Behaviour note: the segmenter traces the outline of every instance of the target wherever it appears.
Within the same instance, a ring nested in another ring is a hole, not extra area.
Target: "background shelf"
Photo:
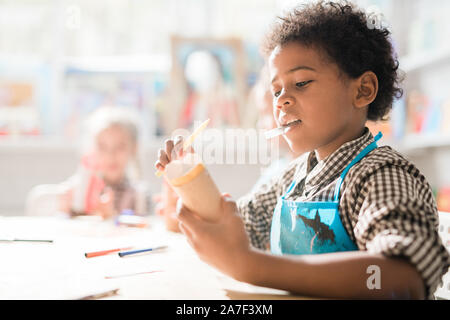
[[[450,46],[434,49],[411,55],[405,56],[400,59],[400,68],[408,74],[421,71],[427,71],[426,68],[441,63],[446,63],[450,62]]]

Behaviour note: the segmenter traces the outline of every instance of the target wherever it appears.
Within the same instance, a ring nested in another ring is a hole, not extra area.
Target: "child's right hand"
[[[112,217],[116,214],[116,211],[114,207],[114,200],[115,196],[114,192],[110,187],[106,187],[103,194],[100,197],[97,205],[95,209],[96,214],[100,215],[104,220],[108,219]]]
[[[165,141],[165,148],[159,149],[158,154],[158,159],[155,163],[155,167],[157,170],[164,171],[167,164],[171,163],[170,162],[183,156],[183,144],[184,140],[182,136],[178,135],[180,136],[176,136],[174,140],[169,139]],[[193,152],[193,150],[190,146],[188,152]]]

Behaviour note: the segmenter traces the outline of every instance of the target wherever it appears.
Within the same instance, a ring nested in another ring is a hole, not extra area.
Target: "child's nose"
[[[283,109],[291,106],[294,104],[294,100],[292,96],[291,96],[285,91],[278,97],[277,102],[277,108],[279,109]]]

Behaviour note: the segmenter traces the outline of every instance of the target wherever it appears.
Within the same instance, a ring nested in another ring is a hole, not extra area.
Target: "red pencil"
[[[129,250],[133,248],[131,247],[127,247],[125,248],[119,248],[106,250],[94,252],[85,253],[85,257],[88,258],[96,257],[106,255],[113,253],[120,252],[120,251]]]

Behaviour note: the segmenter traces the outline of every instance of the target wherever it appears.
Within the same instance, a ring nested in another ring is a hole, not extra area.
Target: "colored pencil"
[[[96,257],[101,256],[107,255],[109,254],[118,252],[126,250],[129,250],[133,247],[126,247],[124,248],[120,248],[105,250],[93,252],[85,253],[85,257],[88,258]]]
[[[117,254],[121,257],[138,254],[145,253],[149,253],[154,251],[161,250],[167,248],[167,246],[159,246],[157,247],[149,248],[136,250],[126,251],[122,251]]]
[[[117,295],[119,290],[118,288],[116,289],[110,290],[94,294],[82,297],[77,300],[93,300],[107,297]]]
[[[0,239],[0,242],[40,242],[49,243],[53,243],[53,240],[43,239],[24,239],[12,238],[10,239]]]

